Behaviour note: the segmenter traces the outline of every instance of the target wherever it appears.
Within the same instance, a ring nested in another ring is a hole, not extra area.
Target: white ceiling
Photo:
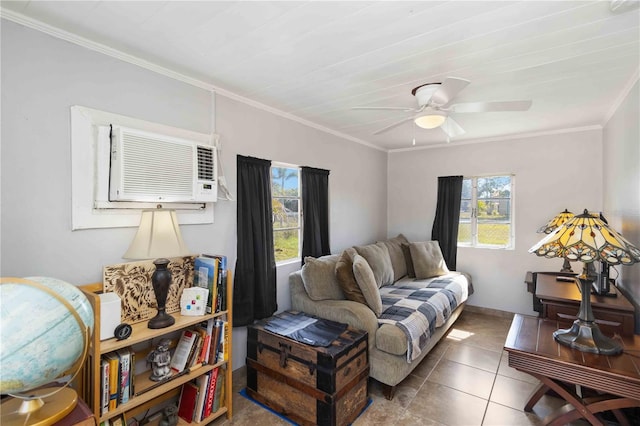
[[[2,1],[2,16],[45,31],[76,40],[82,39],[111,48],[166,72],[172,71],[201,86],[215,88],[223,94],[259,104],[356,140],[386,149],[410,148],[414,132],[417,146],[440,144],[447,140],[441,129],[423,130],[408,123],[376,136],[373,132],[405,117],[407,113],[396,111],[353,111],[353,106],[416,106],[411,89],[423,83],[440,81],[449,76],[468,79],[472,83],[457,96],[456,102],[532,99],[533,107],[527,112],[497,112],[453,115],[467,133],[452,142],[602,125],[638,73],[640,61],[640,9],[636,0],[604,1],[424,1],[408,2],[350,1],[294,1],[290,2],[200,1]]]

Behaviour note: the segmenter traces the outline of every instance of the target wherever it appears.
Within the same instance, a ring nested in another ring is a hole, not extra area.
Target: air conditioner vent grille
[[[152,138],[124,133],[123,137],[124,145],[123,156],[124,178],[122,183],[124,191],[131,196],[177,196],[192,197],[193,170],[191,166],[192,147]],[[148,154],[150,150],[153,151],[153,160],[149,159]]]
[[[211,181],[214,180],[214,157],[213,148],[209,148],[201,146],[198,146],[197,149],[198,173],[198,179],[203,180],[207,180]]]

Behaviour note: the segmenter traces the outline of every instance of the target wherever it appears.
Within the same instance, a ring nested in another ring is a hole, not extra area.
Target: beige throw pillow
[[[393,284],[394,274],[388,250],[384,244],[379,243],[362,246],[358,246],[354,247],[358,254],[363,257],[368,263],[374,274],[378,287]]]
[[[416,278],[419,279],[429,278],[447,274],[449,271],[445,262],[438,241],[429,241],[425,242],[410,243],[409,247],[413,264],[415,271]]]
[[[319,258],[305,257],[305,264],[302,268],[301,273],[304,286],[309,296],[313,300],[344,300],[345,298],[339,285],[336,278],[335,269],[339,255],[333,255],[323,256]]]
[[[353,260],[357,253],[354,248],[349,248],[343,251],[336,264],[335,270],[338,283],[346,299],[358,302],[366,305],[367,304],[363,294],[356,280],[353,269]]]
[[[374,274],[369,264],[363,256],[355,255],[353,262],[353,270],[356,281],[366,301],[366,306],[367,304],[377,317],[381,316],[382,310],[382,303],[381,298]]]
[[[385,245],[388,250],[394,275],[393,281],[396,282],[407,274],[407,266],[401,245],[404,243],[408,245],[409,241],[400,233],[399,236],[380,242]]]

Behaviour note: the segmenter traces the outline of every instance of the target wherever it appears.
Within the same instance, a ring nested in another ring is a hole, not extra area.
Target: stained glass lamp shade
[[[575,215],[566,209],[557,215],[546,224],[540,228],[539,228],[537,232],[540,233],[550,234],[551,233],[570,219]],[[571,265],[568,259],[564,258],[563,266],[560,272],[573,272]]]
[[[587,264],[598,261],[611,265],[630,265],[640,261],[640,250],[611,228],[600,218],[590,214],[585,210],[583,214],[577,215],[570,219],[528,250],[532,253],[549,258],[559,257],[574,261],[581,261]],[[581,302],[578,318],[570,329],[554,331],[554,338],[560,343],[585,352],[597,353],[612,355],[622,352],[622,348],[618,342],[603,335],[596,324],[591,307],[591,286],[595,277],[584,272],[578,278],[581,290]]]

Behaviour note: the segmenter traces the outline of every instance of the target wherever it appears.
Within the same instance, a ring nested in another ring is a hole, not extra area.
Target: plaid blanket
[[[390,286],[385,286],[380,289],[383,311],[378,320],[379,325],[386,324],[395,325],[401,329],[407,337],[407,361],[410,362],[419,357],[435,329],[443,325],[457,306],[465,301],[468,296],[469,283],[464,275],[450,274],[445,276],[437,277],[426,280],[400,281]]]

